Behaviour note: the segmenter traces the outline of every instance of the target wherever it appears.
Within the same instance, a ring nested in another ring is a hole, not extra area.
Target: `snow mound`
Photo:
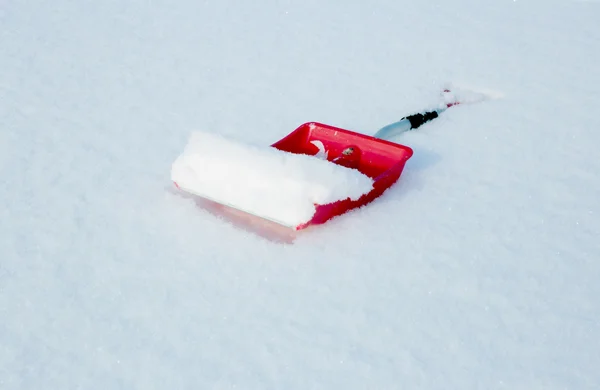
[[[291,227],[295,227],[310,220],[315,212],[315,205],[330,203],[348,198],[355,200],[373,188],[373,180],[355,169],[346,168],[316,157],[286,152],[274,148],[247,144],[213,133],[196,131],[192,133],[183,152],[172,164],[171,178],[182,190]]]

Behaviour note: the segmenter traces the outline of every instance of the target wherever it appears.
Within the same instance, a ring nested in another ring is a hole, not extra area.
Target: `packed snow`
[[[600,97],[600,3],[564,0],[332,1],[301,0],[227,1],[134,1],[0,0],[0,385],[0,389],[291,389],[598,389],[600,385],[600,119],[597,108]],[[257,145],[269,145],[304,123],[314,121],[369,134],[409,114],[437,105],[440,90],[449,84],[479,91],[496,98],[451,108],[418,130],[394,139],[414,149],[399,181],[373,203],[298,234],[292,242],[274,242],[232,224],[174,192],[169,170],[194,130],[201,129]]]
[[[183,151],[172,164],[171,178],[182,190],[286,226],[293,228],[309,221],[313,217],[317,205],[323,205],[347,199],[356,200],[373,188],[373,180],[359,171],[329,162],[321,157],[320,153],[316,156],[286,152],[273,147],[256,145],[204,131],[195,131],[191,135]]]

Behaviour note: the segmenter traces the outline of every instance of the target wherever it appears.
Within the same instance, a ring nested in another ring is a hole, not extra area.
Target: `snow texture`
[[[191,136],[183,152],[172,164],[171,178],[183,190],[272,221],[293,228],[309,221],[315,213],[316,205],[323,205],[346,199],[356,200],[373,188],[373,180],[357,170],[344,167],[313,156],[285,152],[269,146],[260,146],[243,142],[208,132],[195,131]]]
[[[588,390],[600,388],[600,114],[600,3],[563,0],[333,1],[300,0],[229,1],[163,0],[141,1],[1,0],[0,11],[0,390],[61,389],[111,390],[120,389],[385,389]],[[396,139],[415,150],[399,181],[372,204],[300,233],[292,243],[272,242],[221,219],[173,192],[169,169],[195,128],[266,146],[307,122],[319,122],[368,134],[417,111],[438,104],[439,91],[448,84],[482,90],[498,98],[448,109],[437,119]]]

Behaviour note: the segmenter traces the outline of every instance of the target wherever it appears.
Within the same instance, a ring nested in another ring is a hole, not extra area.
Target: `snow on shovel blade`
[[[191,136],[184,151],[172,165],[172,179],[180,189],[207,199],[266,219],[293,229],[310,221],[316,212],[316,205],[323,205],[346,199],[356,200],[373,189],[373,179],[355,169],[352,169],[304,154],[292,153],[271,147],[262,147],[241,143],[219,135],[203,132],[195,132]]]
[[[367,204],[380,195],[399,178],[406,162],[412,155],[412,149],[406,146],[331,126],[312,122],[303,124],[293,132],[269,147],[241,143],[216,134],[201,132],[193,132],[183,152],[173,163],[171,174],[173,182],[181,190],[246,214],[254,215],[293,230],[299,230],[315,224],[320,224],[351,209]]]

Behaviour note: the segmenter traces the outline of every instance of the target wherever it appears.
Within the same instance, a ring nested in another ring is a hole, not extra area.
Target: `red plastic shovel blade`
[[[321,152],[319,146],[323,147],[328,161],[354,169],[374,179],[373,189],[355,201],[348,199],[324,205],[315,205],[315,212],[311,219],[294,227],[287,227],[260,217],[181,190],[182,194],[193,199],[197,205],[245,229],[275,241],[291,242],[296,236],[296,231],[315,225],[321,224],[352,209],[368,204],[380,195],[398,180],[408,159],[412,156],[413,151],[410,147],[351,131],[315,122],[307,122],[271,146],[290,153],[316,155]]]

